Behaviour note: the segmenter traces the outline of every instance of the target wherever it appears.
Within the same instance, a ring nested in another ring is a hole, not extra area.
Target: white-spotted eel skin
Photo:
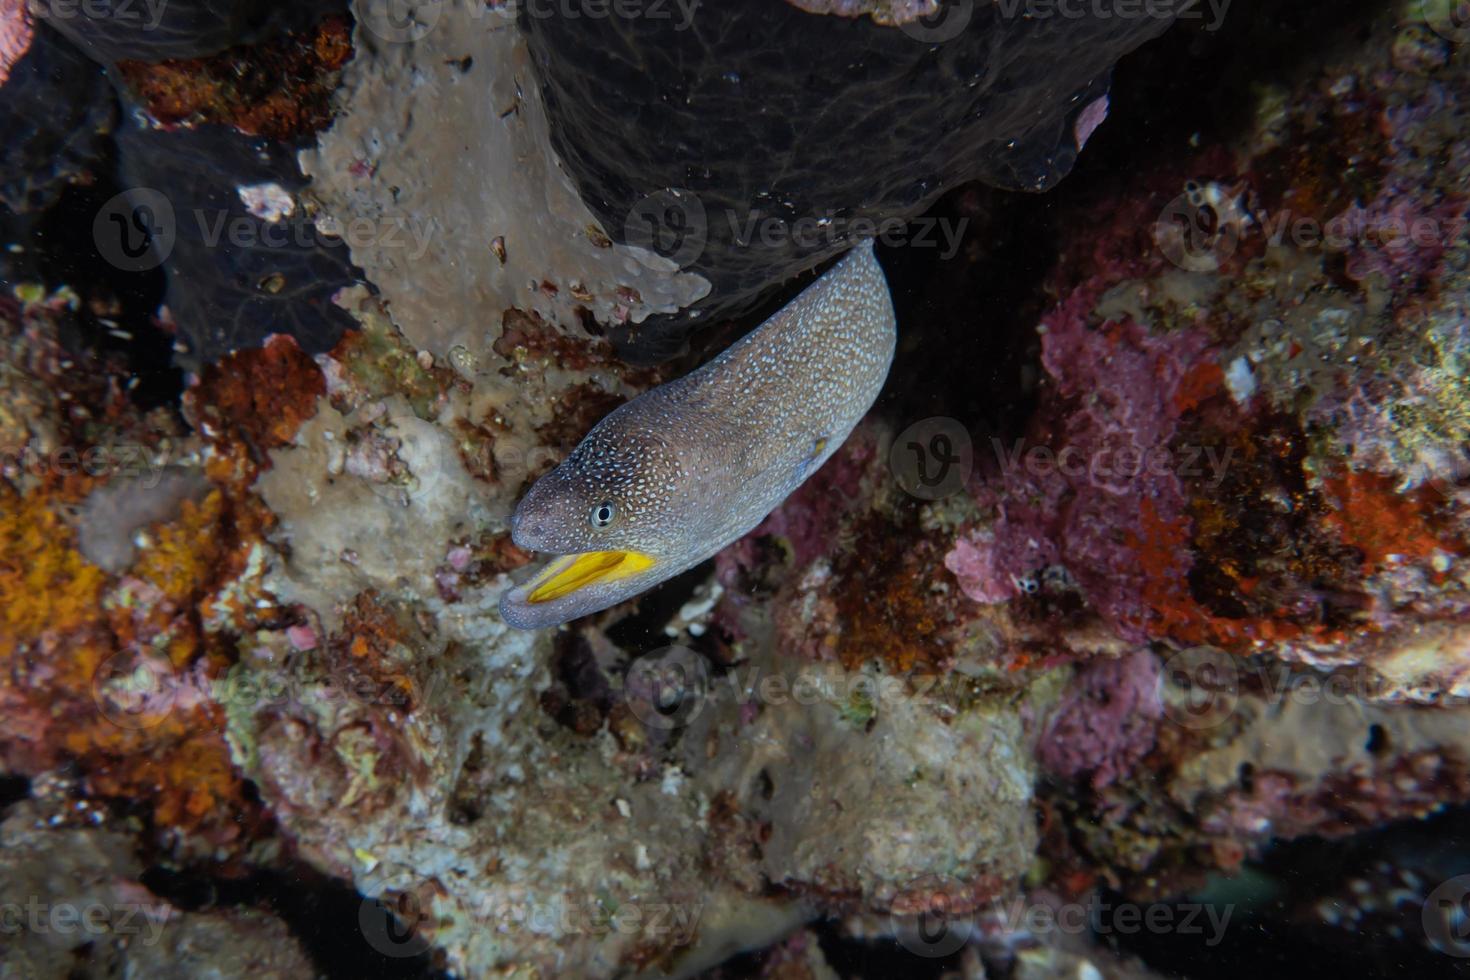
[[[700,369],[630,400],[597,423],[565,461],[533,485],[511,517],[512,537],[517,546],[558,556],[525,583],[507,591],[500,602],[503,619],[514,628],[533,629],[553,626],[612,606],[700,563],[752,529],[836,451],[875,400],[886,378],[895,348],[895,318],[887,284],[869,241],[858,246],[775,315]]]

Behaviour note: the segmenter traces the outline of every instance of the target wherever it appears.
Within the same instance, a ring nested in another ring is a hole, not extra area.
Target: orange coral
[[[1224,372],[1215,359],[1198,362],[1181,379],[1174,395],[1175,409],[1181,413],[1193,410],[1224,390]]]
[[[0,483],[0,644],[11,650],[38,637],[47,630],[63,633],[76,629],[97,615],[104,573],[86,562],[72,546],[72,533],[57,514],[54,501],[38,491],[22,497]]]
[[[1365,574],[1395,563],[1423,561],[1442,551],[1460,553],[1463,547],[1432,526],[1433,494],[1423,487],[1411,494],[1398,494],[1391,478],[1372,472],[1350,472],[1323,482],[1337,503],[1339,508],[1329,516],[1329,523],[1338,530],[1344,541],[1361,552]]]
[[[1280,616],[1251,616],[1235,618],[1216,615],[1197,601],[1191,593],[1187,578],[1188,568],[1179,567],[1180,556],[1189,554],[1190,531],[1188,518],[1181,517],[1171,521],[1162,519],[1151,500],[1142,501],[1139,533],[1129,535],[1129,541],[1146,573],[1144,600],[1155,619],[1149,626],[1151,632],[1188,644],[1207,644],[1230,650],[1243,650],[1253,645],[1290,639],[1309,634],[1319,638],[1326,638],[1337,633],[1322,624],[1304,625]],[[1237,586],[1248,593],[1256,583],[1237,571],[1234,576]]]
[[[935,592],[929,584],[944,579],[943,551],[911,524],[896,526],[882,515],[873,515],[858,526],[855,546],[837,564],[833,571],[842,584],[834,593],[844,630],[838,641],[838,655],[848,669],[856,669],[868,660],[879,659],[894,673],[905,673],[917,666],[940,667],[953,653],[948,631],[954,617],[943,596]]]
[[[289,444],[301,424],[316,413],[317,400],[325,391],[325,380],[315,362],[290,337],[274,335],[263,348],[234,352],[206,370],[200,383],[186,394],[186,405],[197,419],[202,430],[224,444],[241,438],[263,466],[265,451]]]
[[[205,587],[209,583],[225,542],[221,539],[219,524],[225,508],[223,495],[215,489],[200,503],[184,500],[178,520],[157,528],[154,543],[144,551],[133,569],[133,574],[157,587],[163,594],[163,599],[177,609],[187,608],[200,598]]]
[[[172,59],[155,63],[130,60],[119,61],[117,68],[125,81],[137,93],[155,118],[166,124],[227,123],[249,134],[287,140],[322,129],[331,121],[330,96],[337,83],[336,72],[351,58],[350,26],[342,16],[333,15],[311,31],[272,39],[252,46],[236,48],[206,58]]]
[[[405,613],[384,603],[375,591],[368,590],[358,594],[344,613],[341,631],[333,636],[324,652],[329,667],[348,688],[368,697],[391,701],[411,710],[416,694],[412,683],[402,669],[403,652],[414,648],[416,632],[412,624],[404,619]]]

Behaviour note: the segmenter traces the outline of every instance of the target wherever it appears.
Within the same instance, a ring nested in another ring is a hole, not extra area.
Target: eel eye
[[[595,507],[592,511],[590,517],[593,527],[604,528],[611,524],[616,513],[612,502],[603,502]]]

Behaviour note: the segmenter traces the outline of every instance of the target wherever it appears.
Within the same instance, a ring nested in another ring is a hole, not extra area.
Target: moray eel
[[[704,366],[683,377],[647,391],[602,418],[558,467],[532,485],[511,518],[511,535],[518,547],[557,555],[525,583],[505,592],[500,605],[504,621],[521,630],[548,627],[610,607],[702,562],[755,527],[838,449],[878,395],[888,372],[895,346],[895,318],[887,283],[869,241],[858,246],[777,313]]]

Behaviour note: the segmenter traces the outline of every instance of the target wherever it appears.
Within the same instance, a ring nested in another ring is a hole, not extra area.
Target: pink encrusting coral
[[[33,35],[33,31],[26,0],[0,0],[0,85],[4,84],[16,62],[28,51]]]
[[[1145,581],[1132,532],[1146,505],[1165,522],[1178,520],[1186,507],[1179,472],[1197,462],[1173,444],[1193,371],[1210,362],[1210,341],[1202,329],[1188,328],[1160,336],[1128,317],[1094,326],[1091,315],[1102,289],[1090,281],[1057,305],[1042,321],[1042,362],[1051,382],[1043,396],[1043,405],[1026,437],[1008,444],[992,440],[994,471],[986,474],[976,500],[995,514],[993,526],[970,531],[959,539],[945,561],[967,595],[979,602],[998,603],[1022,592],[1048,567],[1062,564],[1092,606],[1124,637],[1135,642],[1146,635]],[[1188,571],[1181,557],[1178,575]]]
[[[1153,654],[1143,649],[1116,659],[1102,658],[1085,664],[1062,699],[1038,747],[1038,759],[1051,773],[1070,779],[1090,774],[1093,789],[1101,790],[1128,775],[1154,745],[1156,728],[1163,714],[1160,696],[1160,664]]]
[[[1350,208],[1342,217],[1339,233],[1345,235],[1347,251],[1346,270],[1351,279],[1362,281],[1377,273],[1389,285],[1410,287],[1433,278],[1447,247],[1462,234],[1466,226],[1464,199],[1449,198],[1427,208],[1416,196],[1388,191],[1362,208]]]

